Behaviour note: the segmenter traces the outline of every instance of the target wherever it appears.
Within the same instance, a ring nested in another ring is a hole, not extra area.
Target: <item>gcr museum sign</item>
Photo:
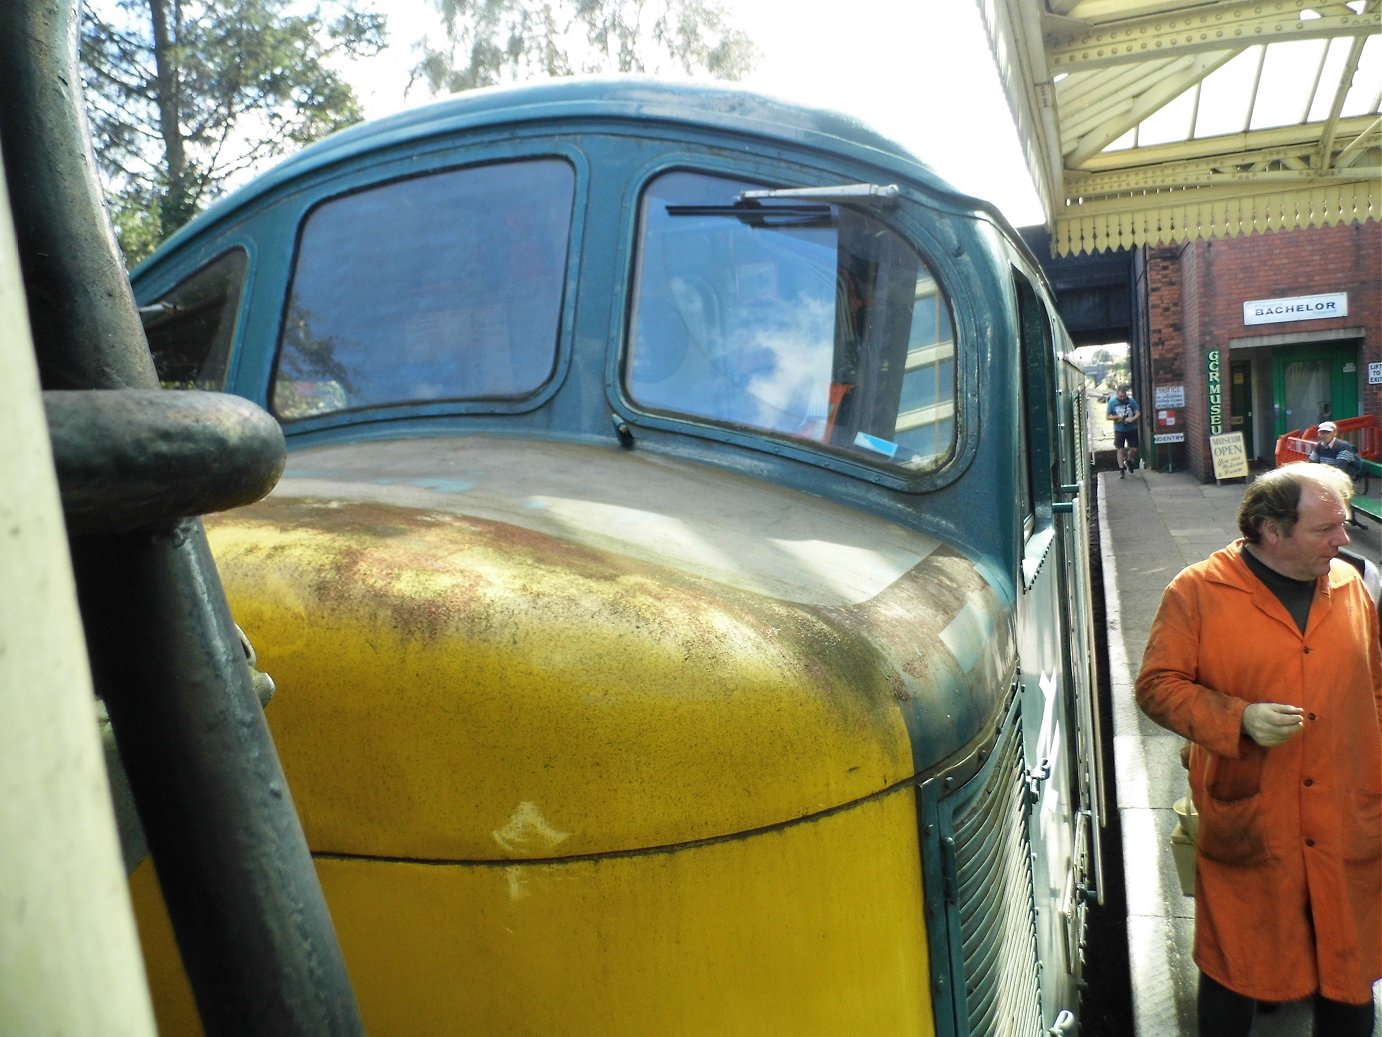
[[[1244,325],[1252,325],[1348,316],[1348,293],[1330,293],[1325,294],[1243,302]]]
[[[1217,348],[1212,348],[1206,352],[1206,363],[1208,402],[1208,420],[1209,434],[1213,436],[1222,433],[1224,429],[1223,387],[1222,378],[1221,351]]]

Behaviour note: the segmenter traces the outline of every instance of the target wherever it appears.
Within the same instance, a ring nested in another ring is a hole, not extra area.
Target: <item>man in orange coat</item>
[[[1197,851],[1195,960],[1201,971],[1198,1012],[1202,1037],[1247,1035],[1258,1000],[1285,1002],[1314,995],[1315,1033],[1342,1036],[1373,1034],[1372,984],[1382,975],[1382,668],[1377,609],[1354,568],[1335,557],[1346,543],[1352,485],[1342,471],[1297,463],[1262,475],[1246,490],[1237,518],[1244,538],[1179,573],[1166,590],[1152,628],[1137,686],[1137,703],[1155,722],[1191,740],[1190,781],[1200,818]]]

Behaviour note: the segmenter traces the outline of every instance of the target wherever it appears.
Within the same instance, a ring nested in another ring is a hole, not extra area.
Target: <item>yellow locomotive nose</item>
[[[928,677],[986,670],[944,648],[952,623],[972,623],[991,593],[973,569],[926,538],[854,516],[841,525],[836,505],[747,480],[733,507],[698,503],[697,467],[649,463],[616,453],[559,446],[521,494],[500,477],[504,447],[488,440],[469,478],[446,487],[397,475],[394,444],[301,455],[275,497],[212,523],[213,545],[235,612],[279,688],[269,718],[372,1033],[927,1033],[930,1025],[927,961],[912,741],[906,715]],[[580,502],[579,483],[593,478],[644,514],[630,533]],[[957,588],[950,610],[903,610],[909,587],[924,581],[933,592],[945,568]],[[779,533],[777,550],[719,551],[765,523]],[[348,455],[355,470],[396,472],[383,482],[331,469]],[[927,644],[929,657],[906,657],[888,643]],[[179,982],[154,953],[156,985]],[[656,534],[667,521],[680,527],[675,539]],[[841,568],[831,590],[818,577]]]
[[[217,528],[216,545],[241,621],[263,631],[262,665],[282,688],[272,719],[310,840],[320,852],[427,860],[542,858],[634,851],[714,838],[806,817],[878,792],[912,773],[905,727],[880,666],[818,612],[686,576],[670,578],[647,565],[484,521],[447,518],[395,507],[279,500]],[[268,555],[275,560],[271,577],[255,563]]]

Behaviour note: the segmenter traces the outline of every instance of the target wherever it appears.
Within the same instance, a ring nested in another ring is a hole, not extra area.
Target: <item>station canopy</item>
[[[977,0],[1041,200],[1057,256],[1382,218],[1382,0],[1304,5],[1296,0]]]

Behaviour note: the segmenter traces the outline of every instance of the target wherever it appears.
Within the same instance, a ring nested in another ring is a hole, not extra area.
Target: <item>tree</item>
[[[757,56],[754,46],[745,34],[731,26],[727,9],[714,0],[434,0],[441,13],[446,41],[438,48],[423,40],[417,74],[434,93],[450,92],[543,76],[559,76],[595,72],[704,73],[735,80],[750,71]]]
[[[88,113],[99,169],[111,202],[112,218],[129,262],[139,260],[235,180],[273,159],[362,118],[354,91],[331,64],[343,57],[373,56],[386,44],[384,17],[357,11],[348,0],[331,0],[304,13],[293,13],[290,0],[88,0],[83,9],[80,44]]]

